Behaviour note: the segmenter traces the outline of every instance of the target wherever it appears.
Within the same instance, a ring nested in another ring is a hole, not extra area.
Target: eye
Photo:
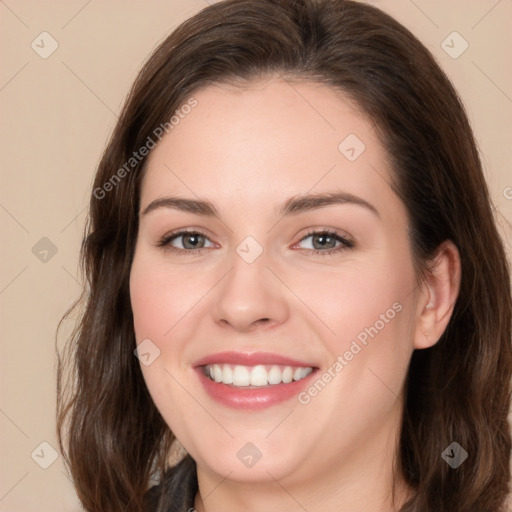
[[[177,253],[189,253],[194,252],[196,253],[201,252],[201,249],[207,248],[215,246],[205,235],[197,231],[191,230],[181,230],[181,231],[165,235],[158,243],[158,247],[163,247]],[[208,241],[211,245],[206,245]]]
[[[325,255],[335,253],[355,246],[354,242],[337,232],[324,229],[325,230],[312,230],[295,245],[294,248],[302,244],[307,245],[299,248],[311,252],[315,255]],[[205,234],[195,230],[182,230],[180,231],[168,234],[161,238],[157,245],[178,254],[192,254],[197,255],[201,254],[203,249],[211,248],[216,246]]]
[[[335,253],[350,248],[354,247],[354,242],[334,231],[324,230],[320,230],[316,231],[311,231],[304,237],[300,241],[297,245],[307,241],[306,247],[301,247],[308,251],[313,251],[313,253],[323,255]]]

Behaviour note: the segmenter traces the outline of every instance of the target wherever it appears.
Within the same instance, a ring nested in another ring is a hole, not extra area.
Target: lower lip
[[[221,404],[225,406],[237,409],[252,410],[260,410],[274,406],[297,396],[308,384],[316,372],[316,368],[305,378],[287,384],[283,383],[271,386],[255,387],[250,389],[244,388],[240,388],[216,382],[205,376],[202,368],[196,368],[200,380],[209,396]]]

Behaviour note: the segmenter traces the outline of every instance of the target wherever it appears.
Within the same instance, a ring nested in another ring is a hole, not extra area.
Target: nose
[[[264,252],[257,260],[251,263],[245,262],[237,253],[233,257],[233,264],[229,272],[216,289],[216,294],[212,311],[214,321],[224,327],[230,327],[239,332],[248,332],[263,328],[268,329],[286,322],[289,315],[289,306],[283,285],[275,275],[275,270],[271,271],[266,267],[268,263]]]

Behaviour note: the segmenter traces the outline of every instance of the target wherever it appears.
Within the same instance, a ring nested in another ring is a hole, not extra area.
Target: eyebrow
[[[380,218],[378,210],[369,202],[355,195],[344,192],[331,192],[333,193],[310,194],[294,196],[286,200],[277,213],[281,216],[295,215],[309,211],[332,205],[341,204],[351,204],[363,207],[367,209]],[[203,216],[220,218],[219,210],[210,202],[206,200],[199,200],[175,197],[164,197],[152,201],[140,214],[145,215],[159,208],[169,208]]]

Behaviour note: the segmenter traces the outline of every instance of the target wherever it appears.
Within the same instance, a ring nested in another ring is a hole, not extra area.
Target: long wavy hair
[[[129,160],[179,108],[192,98],[196,89],[213,84],[245,84],[264,76],[277,75],[283,78],[311,80],[342,90],[375,125],[392,164],[394,185],[409,214],[411,248],[418,276],[425,275],[440,243],[451,239],[460,251],[462,271],[460,292],[449,325],[435,347],[414,351],[406,382],[403,419],[396,468],[415,492],[401,512],[496,512],[504,509],[510,478],[511,431],[507,420],[510,404],[512,367],[510,278],[503,245],[495,225],[491,203],[472,131],[457,93],[430,53],[406,28],[378,9],[362,3],[342,0],[224,0],[209,6],[180,25],[150,56],[134,83],[97,170],[80,257],[84,281],[84,293],[67,314],[79,312],[74,331],[59,354],[57,419],[60,446],[86,511],[140,511],[155,467],[179,479],[178,471],[194,471],[193,465],[175,471],[169,467],[168,454],[174,437],[155,406],[146,387],[134,349],[136,345],[128,282],[137,235],[140,184],[146,158]],[[440,457],[444,449],[456,440],[468,453],[468,460],[454,470]],[[172,495],[161,499],[172,504]]]

